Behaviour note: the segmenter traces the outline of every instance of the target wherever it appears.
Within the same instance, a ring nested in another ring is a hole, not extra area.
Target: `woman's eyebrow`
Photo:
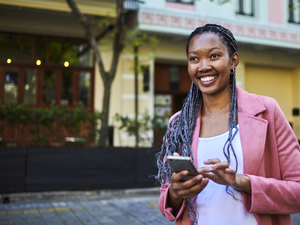
[[[189,53],[188,51],[188,55],[192,53],[196,54],[198,52],[194,51],[190,51]]]
[[[216,49],[221,50],[219,47],[214,47],[210,49],[209,52],[210,52]]]
[[[219,47],[214,47],[208,50],[208,52],[210,52],[216,49],[221,50]],[[188,55],[192,53],[197,54],[197,51],[192,51],[188,52]]]

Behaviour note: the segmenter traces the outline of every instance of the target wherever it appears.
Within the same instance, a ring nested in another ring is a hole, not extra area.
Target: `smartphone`
[[[181,171],[185,170],[189,171],[189,173],[185,180],[190,179],[195,176],[199,174],[190,157],[174,156],[167,156],[166,159],[169,164],[174,172],[177,173]]]

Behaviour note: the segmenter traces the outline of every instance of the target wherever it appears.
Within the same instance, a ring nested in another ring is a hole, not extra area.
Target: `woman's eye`
[[[190,57],[190,61],[196,61],[197,59],[197,57]]]
[[[220,55],[217,54],[212,54],[210,58],[216,58]]]

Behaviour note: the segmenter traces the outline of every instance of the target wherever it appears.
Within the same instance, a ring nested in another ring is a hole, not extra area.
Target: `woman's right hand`
[[[183,199],[188,199],[193,197],[200,193],[207,185],[209,181],[209,179],[204,177],[200,174],[188,180],[185,180],[186,176],[188,175],[188,171],[185,170],[178,173],[173,173],[169,190],[169,198],[168,205],[173,208],[173,209],[176,213],[175,212],[176,215],[178,210],[179,210],[182,203]],[[211,172],[212,168],[213,167],[207,166],[209,167],[205,167],[198,169],[198,172],[202,173]],[[179,154],[174,152],[174,156],[179,156]]]

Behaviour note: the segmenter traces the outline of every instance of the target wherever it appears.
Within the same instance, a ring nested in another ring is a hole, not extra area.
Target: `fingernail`
[[[203,176],[197,176],[197,180],[199,180],[199,181],[203,179]]]

